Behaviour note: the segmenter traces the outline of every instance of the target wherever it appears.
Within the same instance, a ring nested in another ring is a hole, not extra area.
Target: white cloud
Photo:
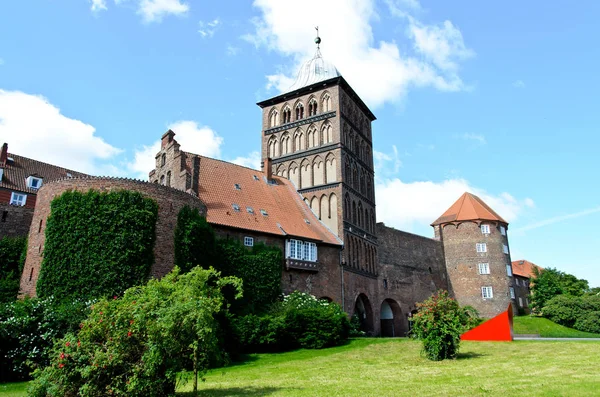
[[[179,0],[140,0],[139,5],[138,12],[146,22],[160,22],[164,16],[171,15],[179,15],[177,16],[185,15],[189,10],[189,6],[187,3],[183,3]]]
[[[92,4],[91,8],[92,12],[98,12],[103,10],[107,10],[106,0],[90,0]]]
[[[399,19],[415,26],[415,34],[409,32],[410,39],[420,43],[415,57],[402,53],[396,41],[375,41],[372,24],[378,20],[373,0],[332,0],[325,2],[318,0],[306,0],[300,8],[278,0],[255,0],[253,5],[261,11],[260,17],[254,19],[255,33],[242,37],[258,47],[262,46],[291,58],[292,62],[285,70],[267,76],[267,87],[284,91],[290,86],[301,63],[314,55],[315,47],[311,39],[316,35],[313,26],[320,26],[321,45],[323,56],[334,64],[363,99],[371,106],[375,107],[386,102],[395,102],[402,98],[409,88],[430,86],[443,91],[463,90],[465,86],[457,73],[458,63],[474,53],[464,45],[461,32],[449,20],[440,27],[424,25],[412,17]],[[434,47],[441,48],[444,52],[435,58],[429,51]],[[402,1],[406,4],[418,5],[417,1]]]
[[[388,154],[374,150],[373,155],[375,164],[375,168],[384,175],[390,172],[397,173],[402,165],[402,162],[399,157],[398,151],[396,145],[392,145],[392,153]],[[387,166],[390,162],[394,168],[390,168]]]
[[[507,193],[502,193],[498,195],[493,195],[473,186],[467,181],[463,179],[449,179],[441,182],[421,181],[406,183],[396,178],[376,182],[377,210],[377,219],[400,230],[413,231],[431,223],[441,215],[465,192],[470,192],[478,196],[508,222],[514,221],[526,208],[533,205],[533,201],[529,198],[519,200]]]
[[[226,50],[226,54],[229,56],[235,56],[239,53],[240,49],[240,48],[232,46],[233,45],[227,45]]]
[[[198,31],[203,38],[209,38],[213,36],[220,24],[220,20],[217,18],[213,20],[208,22],[199,21],[199,29]]]
[[[60,109],[53,105],[45,98],[41,96],[27,94],[19,91],[10,91],[0,90],[0,137],[9,144],[9,152],[52,164],[61,166],[85,173],[98,174],[115,168],[102,163],[119,154],[121,150],[105,142],[102,138],[95,135],[95,128],[79,120],[73,119],[61,114]]]
[[[455,72],[458,68],[458,62],[469,58],[475,55],[473,51],[465,46],[462,34],[451,22],[447,20],[440,26],[423,24],[413,18],[409,18],[409,34],[414,40],[414,48],[428,59],[432,61],[439,69],[446,71]]]
[[[600,212],[600,207],[595,207],[597,208],[593,208],[577,212],[560,216],[553,217],[518,228],[513,231],[517,232],[522,232],[561,222],[589,215]]]
[[[483,145],[487,143],[484,135],[478,134],[469,133],[465,133],[460,137],[465,140],[469,140],[477,142],[479,144]]]
[[[261,166],[261,157],[259,151],[252,151],[248,156],[244,157],[237,157],[229,162],[250,168],[259,170]]]
[[[523,88],[525,87],[525,83],[521,80],[517,80],[511,85],[516,88]]]

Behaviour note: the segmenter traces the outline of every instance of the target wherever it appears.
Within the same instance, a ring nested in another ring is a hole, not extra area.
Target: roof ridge
[[[195,156],[219,162],[224,163],[238,167],[244,168],[250,170],[261,173],[263,173],[263,171],[252,168],[234,163],[230,161],[228,161],[221,159],[216,158],[207,156],[185,151],[181,151],[188,155]]]
[[[45,165],[52,167],[60,168],[66,171],[71,172],[72,172],[84,175],[91,175],[82,172],[73,170],[59,165],[56,165],[42,161],[35,159],[16,154],[12,153],[7,153],[7,156],[13,158],[27,159],[27,160],[36,162]],[[9,165],[8,162],[7,165]]]

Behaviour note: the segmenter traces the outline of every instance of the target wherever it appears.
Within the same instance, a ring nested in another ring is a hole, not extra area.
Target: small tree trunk
[[[194,349],[194,356],[193,367],[194,375],[193,390],[194,396],[197,396],[198,374],[198,349],[197,345]]]

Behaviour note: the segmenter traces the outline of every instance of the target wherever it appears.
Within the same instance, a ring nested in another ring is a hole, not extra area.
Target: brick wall
[[[139,192],[146,197],[154,199],[158,204],[158,217],[156,225],[156,239],[154,249],[155,262],[151,269],[151,277],[161,277],[169,272],[174,266],[174,233],[179,210],[186,205],[200,210],[202,214],[206,216],[206,207],[198,198],[184,192],[160,185],[135,180],[118,178],[72,178],[45,183],[38,192],[37,203],[29,232],[29,236],[26,261],[21,279],[20,295],[35,296],[35,290],[41,266],[45,235],[46,222],[50,212],[50,203],[56,197],[69,190],[74,190],[84,192],[92,189],[103,192],[119,190],[129,190]]]
[[[503,236],[499,229],[500,225],[490,223],[490,234],[483,234],[480,227],[480,222],[468,221],[457,225],[451,224],[442,225],[440,235],[444,248],[445,258],[450,290],[461,306],[470,305],[477,309],[482,317],[492,317],[506,310],[509,304],[514,303],[510,296],[509,288],[514,286],[512,277],[507,275],[507,265],[511,264],[510,255],[503,252],[503,245],[509,246],[507,236]],[[485,285],[493,288],[493,298],[483,299],[481,290]],[[489,263],[489,274],[479,274],[478,263]],[[476,252],[476,243],[486,243],[487,252],[481,253]]]
[[[441,242],[436,240],[387,227],[382,223],[377,223],[377,236],[379,244],[378,254],[379,260],[378,291],[377,314],[379,319],[381,305],[386,300],[389,305],[392,301],[398,305],[394,313],[394,317],[400,317],[395,327],[397,336],[400,332],[408,332],[408,321],[407,314],[416,309],[416,303],[427,299],[436,291],[440,289],[449,289],[444,260],[444,250]]]
[[[8,237],[27,236],[29,231],[34,212],[33,208],[17,206],[13,206],[6,203],[0,203],[0,239],[4,237]]]

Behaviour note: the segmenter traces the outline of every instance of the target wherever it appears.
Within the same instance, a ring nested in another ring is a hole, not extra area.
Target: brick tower
[[[344,241],[343,265],[350,271],[372,276],[376,275],[377,253],[373,160],[371,122],[376,119],[374,115],[332,64],[324,60],[318,47],[315,56],[301,67],[296,81],[285,93],[258,103],[263,110],[262,127],[262,152],[263,164],[271,164],[273,174],[289,178],[321,221]],[[314,41],[319,45],[320,37]]]
[[[478,197],[469,193],[464,193],[448,210],[433,223],[436,239],[440,240],[443,245],[450,290],[461,306],[470,305],[477,309],[482,317],[492,317],[506,310],[509,304],[515,304],[514,284],[507,233],[508,223]]]

